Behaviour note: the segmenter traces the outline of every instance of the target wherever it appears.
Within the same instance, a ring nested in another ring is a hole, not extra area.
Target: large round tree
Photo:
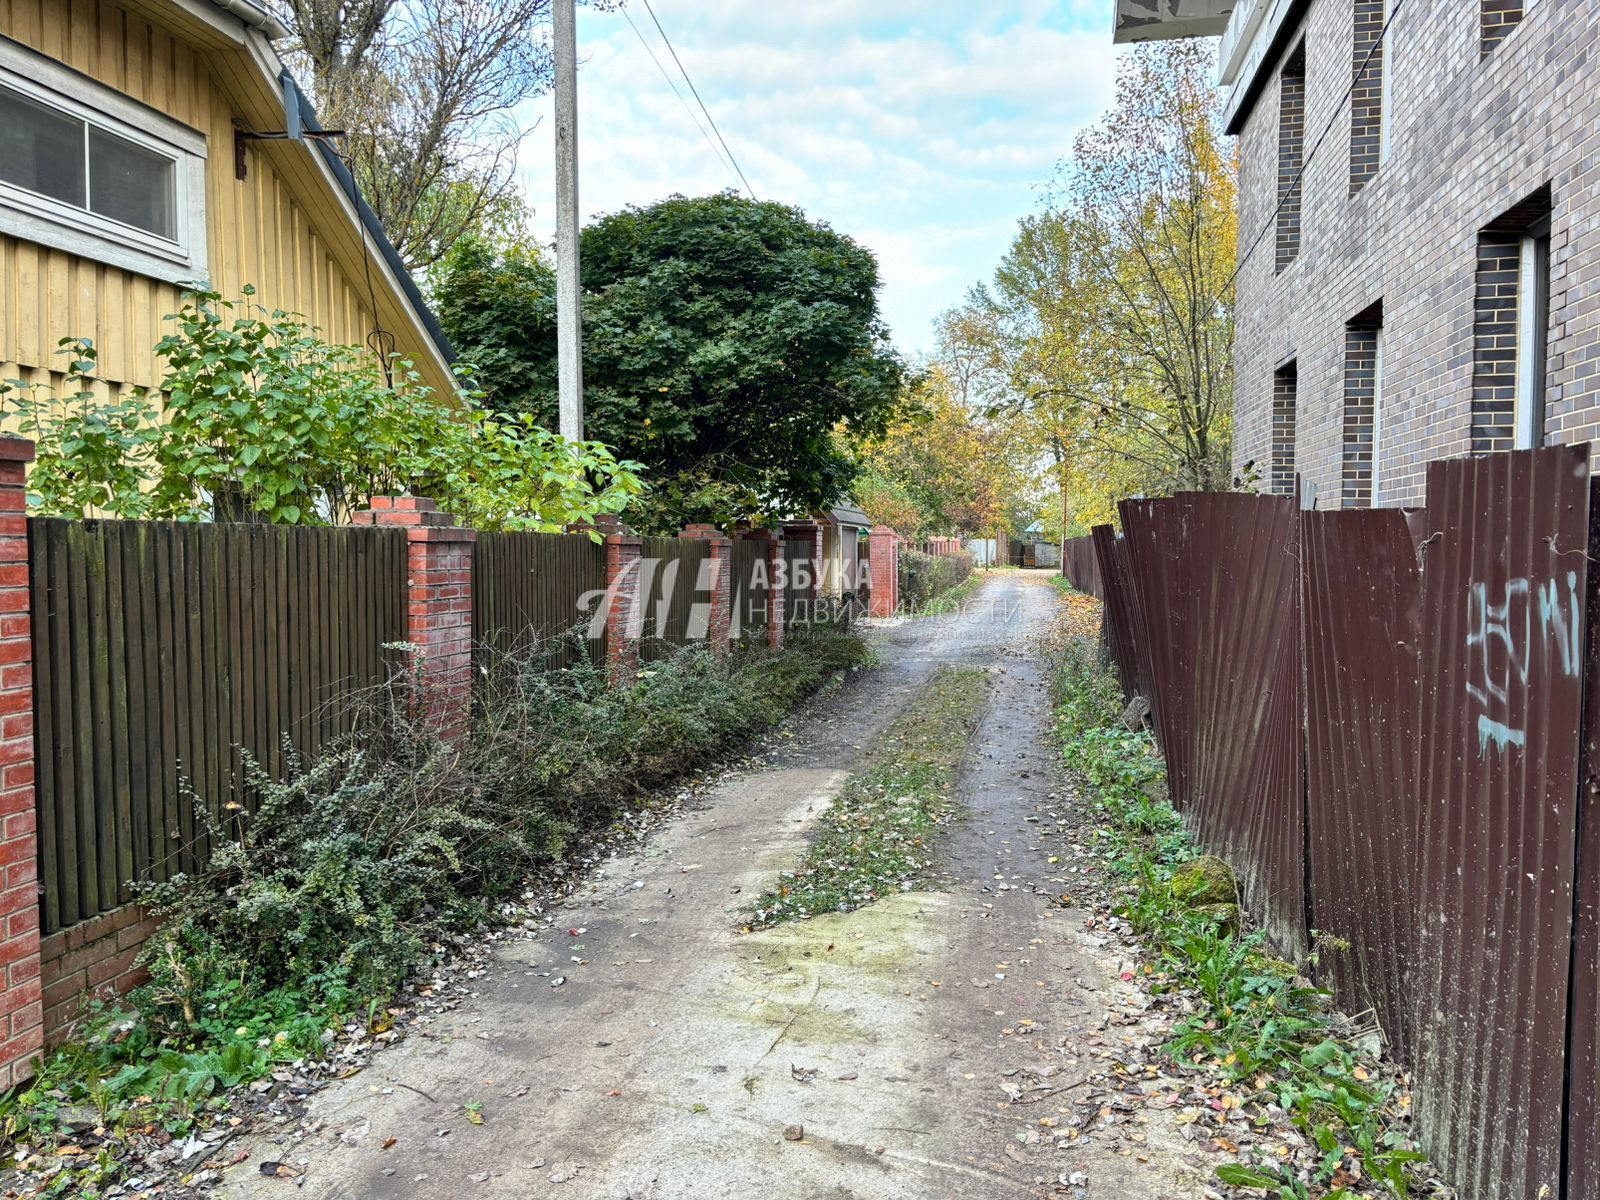
[[[582,232],[586,435],[647,466],[653,489],[643,523],[664,530],[686,520],[726,521],[743,514],[791,514],[830,504],[845,495],[856,467],[834,434],[841,423],[866,434],[882,427],[899,395],[903,366],[892,350],[877,308],[878,268],[871,251],[792,207],[725,194],[699,198],[678,197],[604,217]],[[551,264],[537,251],[461,245],[435,279],[441,321],[496,409],[533,413],[541,422],[556,423],[556,354]]]

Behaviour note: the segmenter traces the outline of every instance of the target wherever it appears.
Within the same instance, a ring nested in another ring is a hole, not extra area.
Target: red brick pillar
[[[370,509],[353,514],[352,524],[405,528],[408,540],[408,612],[407,641],[416,648],[418,675],[426,690],[429,720],[443,736],[453,739],[465,735],[468,726],[472,675],[472,608],[473,548],[478,532],[456,525],[454,516],[440,511],[435,501],[418,497],[377,497],[372,497]]]
[[[898,571],[900,538],[891,527],[881,525],[873,527],[870,537],[870,561],[871,584],[870,615],[877,617],[893,616],[899,609]]]
[[[803,620],[809,620],[814,614],[809,610],[814,608],[821,594],[821,586],[823,537],[820,523],[810,520],[785,522],[782,535],[786,543],[798,543],[804,547],[803,553],[791,560],[792,569],[803,575],[798,581],[802,586],[802,611],[796,615]]]
[[[44,1042],[38,894],[30,585],[26,508],[26,470],[35,455],[34,442],[0,436],[0,864],[4,864],[0,882],[0,956],[0,1091],[30,1077]]]
[[[612,682],[621,685],[632,684],[637,674],[639,663],[639,644],[643,634],[646,598],[641,594],[642,540],[617,518],[598,518],[596,524],[605,533],[606,563],[606,589],[602,602],[605,606],[605,654]]]
[[[703,540],[708,543],[707,569],[696,583],[697,590],[702,585],[708,589],[711,598],[707,634],[708,645],[718,657],[726,654],[730,646],[732,597],[731,542],[716,526],[703,524],[689,524],[679,536],[684,539]]]

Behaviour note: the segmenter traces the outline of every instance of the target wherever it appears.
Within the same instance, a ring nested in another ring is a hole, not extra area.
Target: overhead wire
[[[628,13],[627,8],[623,7],[621,11],[640,43],[652,60],[661,76],[667,83],[720,163],[732,170],[736,170],[733,164],[719,147],[680,89]]]
[[[660,22],[649,0],[643,0],[644,6],[707,121],[752,199],[756,199],[756,195],[748,180],[716,124]]]
[[[1233,286],[1243,268],[1254,254],[1269,230],[1275,228],[1279,216],[1290,197],[1294,194],[1306,171],[1351,97],[1356,87],[1364,78],[1372,58],[1385,44],[1390,27],[1406,0],[1393,0],[1379,34],[1356,70],[1334,110],[1287,186],[1283,188],[1277,204],[1251,242],[1221,290],[1224,294]]]

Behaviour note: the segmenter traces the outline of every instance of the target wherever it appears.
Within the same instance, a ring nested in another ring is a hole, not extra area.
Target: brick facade
[[[697,590],[706,590],[710,597],[710,609],[707,619],[705,635],[712,650],[718,657],[727,654],[730,643],[732,604],[731,542],[714,526],[707,524],[691,524],[680,534],[681,538],[703,540],[708,543],[708,552],[701,578],[696,581]]]
[[[8,437],[0,438],[0,922],[0,1091],[29,1077],[44,1037],[41,969],[32,664],[32,642],[26,502],[26,469],[35,456],[33,442]]]
[[[1276,370],[1274,379],[1271,458],[1270,462],[1269,489],[1274,495],[1293,495],[1295,472],[1297,397],[1297,372],[1295,363],[1290,363]]]
[[[1414,504],[1422,500],[1425,463],[1474,449],[1474,386],[1478,378],[1480,233],[1549,184],[1548,336],[1545,355],[1543,439],[1552,443],[1600,438],[1600,168],[1592,133],[1600,119],[1600,4],[1552,3],[1529,6],[1514,32],[1481,57],[1479,7],[1456,0],[1409,0],[1392,21],[1384,51],[1390,145],[1380,168],[1351,196],[1348,105],[1341,109],[1365,5],[1356,0],[1313,0],[1297,26],[1288,30],[1254,100],[1240,112],[1240,246],[1272,224],[1282,186],[1281,99],[1295,100],[1296,82],[1280,87],[1286,55],[1305,45],[1304,128],[1318,133],[1338,110],[1334,130],[1306,167],[1299,210],[1299,256],[1281,270],[1267,243],[1240,268],[1236,317],[1235,462],[1264,472],[1272,453],[1276,371],[1290,361],[1298,366],[1297,467],[1322,508],[1344,503],[1347,437],[1345,377],[1348,323],[1380,300],[1383,307],[1382,408],[1377,437],[1377,505]]]
[[[45,1039],[54,1045],[71,1036],[76,1020],[83,1014],[86,1000],[122,995],[148,977],[135,963],[140,951],[159,926],[138,904],[128,904],[43,938],[40,948]]]
[[[1350,195],[1355,195],[1378,171],[1384,147],[1383,113],[1383,86],[1384,46],[1381,36],[1387,13],[1387,0],[1354,0],[1352,60],[1352,92],[1350,102]]]
[[[899,535],[890,526],[874,526],[870,535],[869,567],[871,583],[869,614],[874,617],[887,617],[895,615],[899,608]]]
[[[1344,404],[1340,490],[1340,506],[1346,508],[1371,508],[1374,502],[1373,450],[1377,424],[1377,386],[1379,337],[1381,332],[1381,315],[1368,315],[1351,321],[1346,325],[1343,391]]]
[[[1519,25],[1523,18],[1527,0],[1480,0],[1480,55],[1487,57]]]
[[[1277,158],[1276,267],[1280,273],[1296,260],[1300,251],[1303,184],[1302,170],[1305,145],[1305,56],[1302,48],[1291,55],[1280,73],[1279,94]]]

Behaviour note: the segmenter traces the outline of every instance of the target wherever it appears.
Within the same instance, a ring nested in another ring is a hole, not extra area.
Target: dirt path
[[[778,1197],[1197,1197],[1205,1184],[1163,1119],[1072,1139],[1072,1120],[1126,1042],[1146,1037],[1138,991],[1120,979],[1119,950],[1084,931],[1084,915],[1055,900],[1069,885],[1057,823],[1064,796],[1049,738],[1045,673],[1029,646],[1054,613],[1056,593],[1037,575],[992,575],[962,618],[927,618],[874,633],[886,663],[795,721],[792,738],[759,769],[721,780],[698,808],[607,867],[566,904],[553,929],[502,950],[469,1002],[377,1058],[371,1068],[314,1096],[302,1129],[258,1139],[220,1191],[228,1197],[284,1196],[296,1184],[260,1176],[256,1163],[277,1158],[302,1167],[301,1195],[322,1198],[590,1197],[641,1200]],[[801,852],[808,830],[860,753],[942,664],[988,667],[995,692],[969,754],[960,789],[968,814],[950,838],[941,890],[903,894],[854,913],[741,935],[735,914]]]

